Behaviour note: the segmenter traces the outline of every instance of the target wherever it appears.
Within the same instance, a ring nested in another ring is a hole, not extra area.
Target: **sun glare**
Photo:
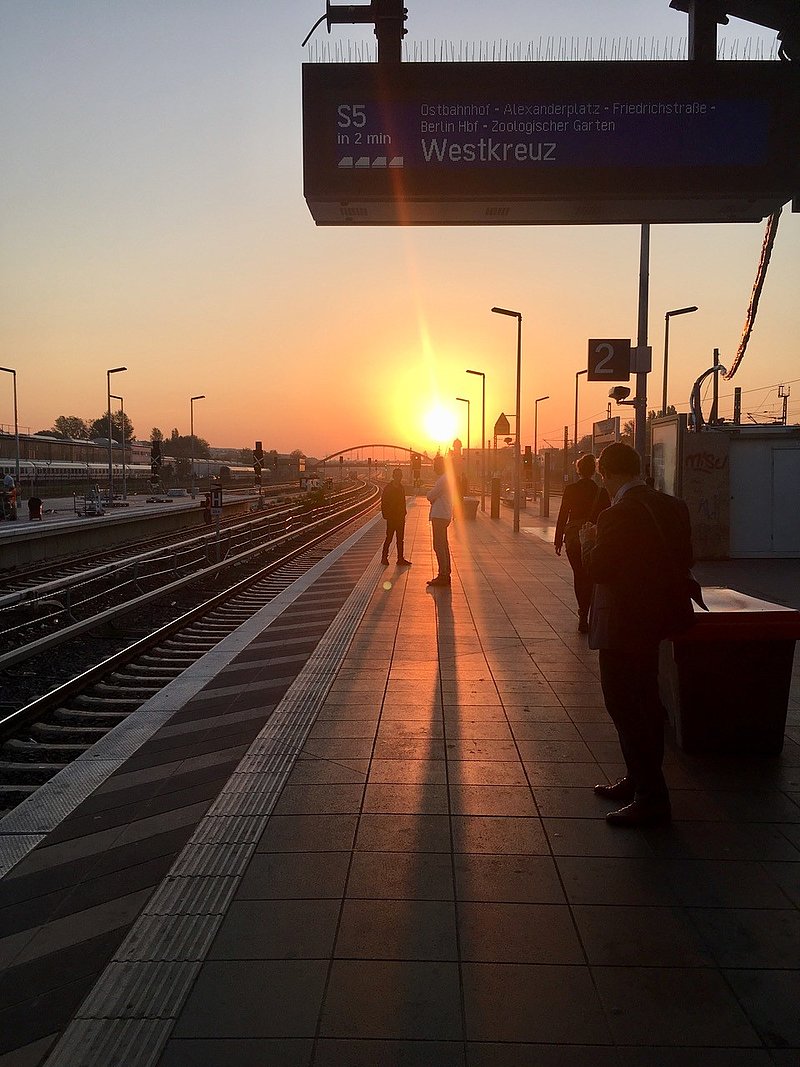
[[[450,443],[455,435],[456,429],[456,417],[453,412],[448,410],[440,405],[430,408],[424,418],[424,428],[431,440],[438,444]]]

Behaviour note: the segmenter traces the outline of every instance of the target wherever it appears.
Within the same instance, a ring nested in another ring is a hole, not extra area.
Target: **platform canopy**
[[[769,61],[717,62],[557,62],[356,64],[305,64],[303,68],[304,194],[317,225],[433,224],[482,225],[759,221],[800,193],[800,170],[797,147],[800,124],[800,77],[792,64]]]

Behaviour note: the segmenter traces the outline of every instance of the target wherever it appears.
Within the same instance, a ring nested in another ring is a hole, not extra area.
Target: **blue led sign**
[[[313,64],[304,66],[305,196],[318,223],[475,223],[753,220],[764,216],[798,192],[798,78],[785,64],[760,62],[702,64],[670,63],[547,63],[407,64],[387,69],[373,64]]]

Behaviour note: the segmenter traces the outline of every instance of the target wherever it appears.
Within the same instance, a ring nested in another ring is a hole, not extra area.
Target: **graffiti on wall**
[[[726,558],[729,550],[729,460],[727,436],[707,434],[687,434],[684,439],[682,481],[684,498],[690,511],[695,555],[700,559]]]

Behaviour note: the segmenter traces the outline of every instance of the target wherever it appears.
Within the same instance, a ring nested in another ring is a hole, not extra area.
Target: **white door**
[[[772,483],[770,465],[771,442],[731,439],[730,447],[730,554],[733,558],[771,555],[771,533]]]
[[[776,556],[800,556],[800,448],[772,448],[773,478],[773,550]]]

